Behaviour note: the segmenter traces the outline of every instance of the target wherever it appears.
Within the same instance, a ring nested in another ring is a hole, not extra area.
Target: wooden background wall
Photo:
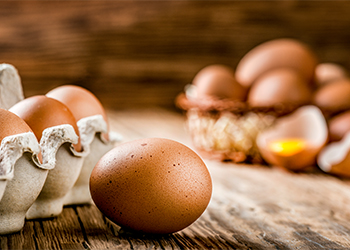
[[[1,1],[0,6],[0,62],[10,63],[16,66],[21,74],[25,95],[43,94],[54,87],[63,84],[76,84],[86,87],[95,93],[106,107],[118,108],[137,107],[149,105],[158,105],[169,108],[173,107],[174,98],[202,67],[214,63],[221,63],[235,67],[239,59],[254,46],[266,40],[283,37],[290,37],[299,39],[312,47],[322,62],[337,62],[350,69],[350,2],[344,1],[181,1],[39,1]]]

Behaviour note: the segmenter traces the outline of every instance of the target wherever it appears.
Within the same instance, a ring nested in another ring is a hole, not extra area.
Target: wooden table
[[[61,215],[54,219],[27,221],[22,232],[0,237],[0,249],[350,249],[350,181],[341,179],[321,173],[317,170],[306,173],[291,173],[278,168],[263,166],[242,165],[205,161],[211,173],[214,186],[212,199],[206,211],[197,221],[187,228],[171,235],[157,236],[136,235],[123,230],[106,219],[94,205],[74,206],[66,207]],[[164,137],[176,140],[193,147],[184,126],[185,117],[180,114],[157,108],[144,110],[109,111],[111,129],[122,134],[125,141],[148,137]]]

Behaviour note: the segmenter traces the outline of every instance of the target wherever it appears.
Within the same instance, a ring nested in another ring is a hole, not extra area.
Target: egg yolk
[[[300,152],[306,148],[306,141],[302,139],[296,138],[289,138],[287,139],[282,139],[270,142],[269,145],[269,149],[275,153],[276,153],[282,156],[291,156],[296,154]]]

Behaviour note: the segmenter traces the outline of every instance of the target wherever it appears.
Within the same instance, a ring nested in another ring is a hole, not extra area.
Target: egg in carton
[[[20,77],[14,66],[5,63],[0,65],[0,124],[1,130],[0,163],[0,234],[9,234],[21,230],[24,225],[26,212],[34,202],[39,194],[45,182],[49,170],[53,168],[53,164],[42,164],[37,157],[40,153],[40,149],[38,141],[30,128],[21,118],[6,110],[16,103],[24,99]]]
[[[231,160],[235,162],[264,162],[256,144],[256,138],[259,133],[272,126],[277,118],[289,114],[298,108],[311,102],[311,95],[314,83],[313,79],[315,68],[317,64],[317,59],[313,52],[305,45],[297,40],[289,39],[276,39],[262,44],[254,48],[243,57],[237,66],[236,71],[224,65],[211,65],[204,68],[197,73],[191,84],[187,85],[184,92],[177,97],[176,102],[179,107],[187,111],[187,126],[192,137],[194,145],[200,152],[206,156],[222,160]]]
[[[85,154],[83,166],[78,179],[73,187],[66,196],[64,201],[64,205],[85,204],[93,203],[92,202],[89,186],[89,181],[92,170],[102,156],[114,147],[115,143],[121,140],[121,135],[118,134],[109,130],[108,122],[106,113],[101,103],[93,93],[82,87],[71,85],[62,85],[48,92],[46,96],[56,99],[65,104],[71,111],[77,121],[78,126],[81,139],[82,148]]]
[[[74,117],[68,108],[62,103],[54,99],[41,95],[27,98],[19,102],[8,110],[12,112],[24,120],[32,130],[40,144],[43,164],[50,163],[54,168],[49,171],[43,187],[39,195],[26,214],[26,219],[47,218],[56,216],[62,213],[64,197],[73,186],[79,175],[83,162],[84,155],[81,151],[81,146],[78,128]]]
[[[26,213],[37,198],[41,191],[47,177],[48,171],[55,166],[51,162],[41,163],[38,157],[40,150],[39,144],[34,134],[28,125],[20,118],[14,114],[4,109],[0,109],[1,144],[0,147],[0,192],[2,197],[0,199],[0,235],[17,232],[24,227]]]

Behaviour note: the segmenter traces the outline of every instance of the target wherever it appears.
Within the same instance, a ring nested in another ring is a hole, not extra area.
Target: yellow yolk
[[[270,150],[282,156],[291,156],[296,154],[300,152],[306,148],[306,144],[305,140],[296,138],[289,138],[287,139],[283,139],[270,142],[268,146]]]

